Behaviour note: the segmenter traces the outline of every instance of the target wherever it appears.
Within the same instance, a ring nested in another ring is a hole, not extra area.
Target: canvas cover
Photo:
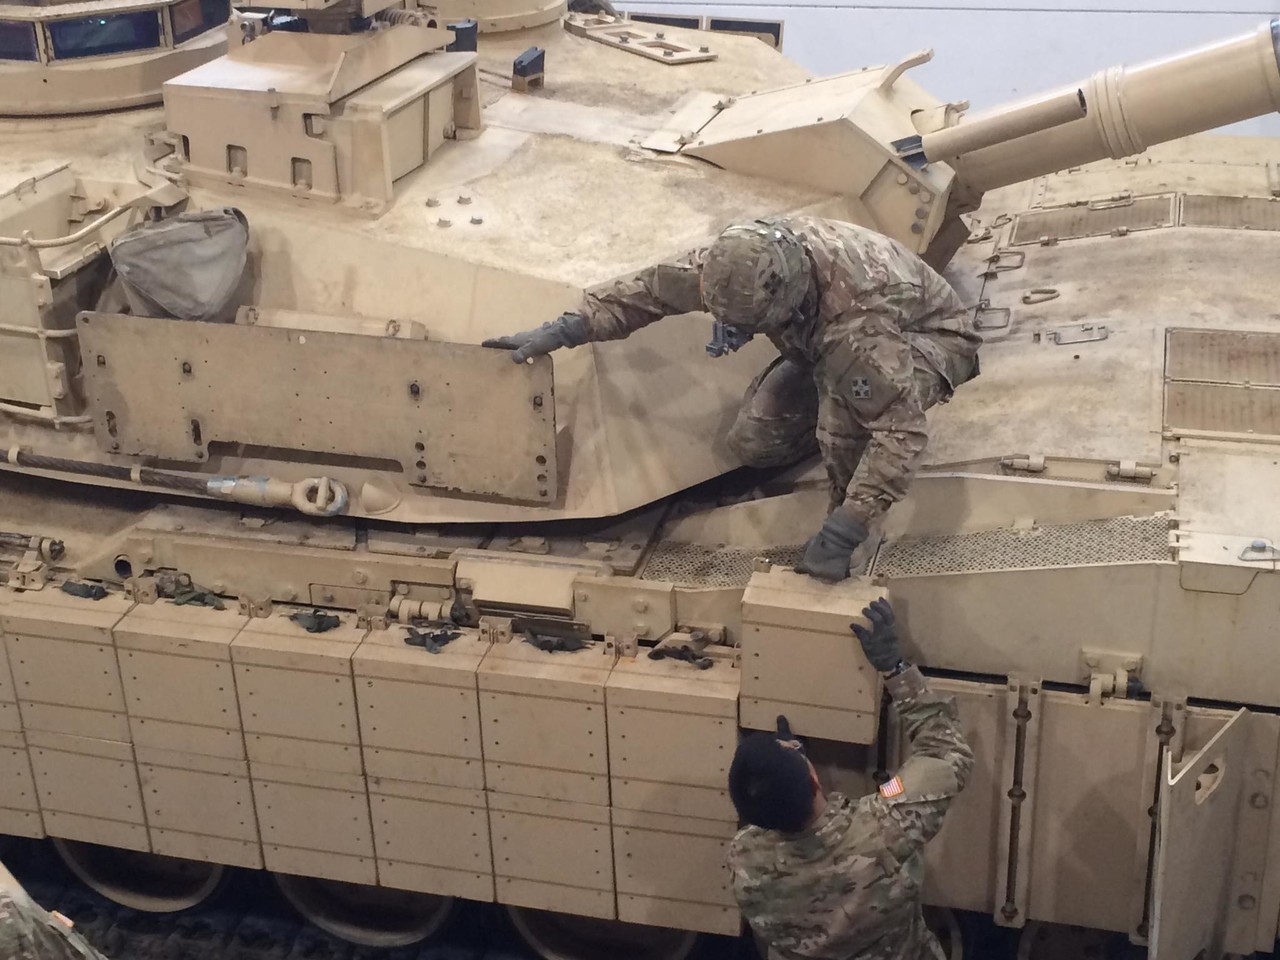
[[[134,313],[200,321],[230,321],[234,315],[233,299],[244,277],[247,260],[248,222],[240,211],[231,207],[183,214],[160,221],[150,222],[118,237],[109,247],[109,255],[123,285]]]

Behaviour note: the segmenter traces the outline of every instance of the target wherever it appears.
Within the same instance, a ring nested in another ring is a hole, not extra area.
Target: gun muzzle
[[[967,188],[981,192],[1108,157],[1117,159],[1139,153],[1151,146],[1280,110],[1280,18],[1275,18],[1252,33],[1132,67],[1115,67],[1098,72],[1086,81],[923,136],[920,143],[928,159],[947,159]],[[1071,119],[1068,115],[1081,93],[1085,112]]]

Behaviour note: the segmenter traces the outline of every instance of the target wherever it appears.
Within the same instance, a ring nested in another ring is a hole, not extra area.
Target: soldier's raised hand
[[[902,660],[902,651],[898,640],[894,613],[888,601],[882,598],[874,601],[862,611],[870,624],[870,628],[856,623],[850,624],[850,629],[858,639],[868,660],[877,671],[884,673],[894,670]]]
[[[507,336],[487,339],[482,342],[482,346],[512,350],[512,361],[521,363],[533,357],[546,355],[559,348],[580,346],[590,341],[590,331],[581,314],[566,312],[555,320],[544,324],[539,327]]]

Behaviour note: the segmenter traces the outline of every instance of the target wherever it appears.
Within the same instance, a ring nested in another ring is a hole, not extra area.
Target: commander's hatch
[[[1149,960],[1194,960],[1199,957],[1220,957],[1223,953],[1229,914],[1228,899],[1233,885],[1237,825],[1242,792],[1248,771],[1246,760],[1252,714],[1243,709],[1237,711],[1200,751],[1176,765],[1171,751],[1166,751],[1160,776]]]

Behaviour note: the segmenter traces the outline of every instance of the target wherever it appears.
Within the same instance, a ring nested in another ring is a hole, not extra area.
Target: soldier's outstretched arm
[[[700,311],[703,307],[700,285],[700,266],[705,255],[705,248],[699,248],[671,261],[658,264],[627,278],[619,279],[589,290],[585,293],[579,312],[588,327],[591,341],[623,339],[635,331],[665,317]]]
[[[883,815],[901,830],[905,856],[919,848],[941,829],[945,814],[955,796],[963,789],[973,768],[974,756],[961,728],[953,700],[933,693],[918,668],[912,666],[885,681],[911,746],[911,755],[894,778],[882,786],[872,802],[882,807]]]
[[[899,859],[908,857],[938,832],[951,801],[964,788],[974,764],[974,756],[960,726],[953,699],[935,695],[917,667],[904,660],[897,636],[895,614],[887,601],[880,598],[862,611],[870,626],[850,625],[871,665],[882,673],[910,745],[911,755],[896,776],[883,785],[868,801],[874,814],[889,828]]]
[[[518,333],[484,340],[482,346],[512,350],[512,360],[519,363],[563,348],[580,346],[592,342],[623,339],[636,330],[664,317],[697,311],[703,308],[700,287],[700,266],[705,250],[699,248],[675,260],[650,267],[631,277],[616,280],[586,291],[577,312],[565,312],[555,320]]]

